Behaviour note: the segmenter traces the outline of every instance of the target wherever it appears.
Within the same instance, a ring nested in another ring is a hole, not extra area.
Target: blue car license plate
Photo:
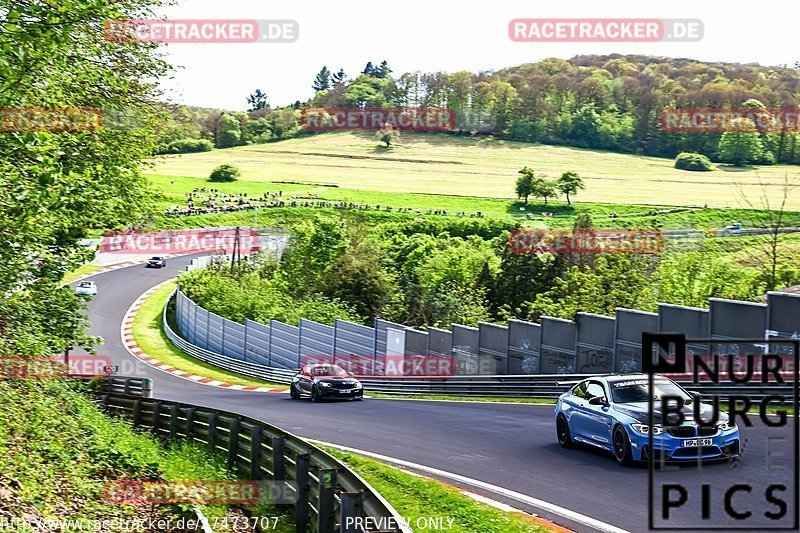
[[[708,438],[703,439],[690,439],[683,441],[683,447],[695,447],[708,446],[712,445],[712,439]]]

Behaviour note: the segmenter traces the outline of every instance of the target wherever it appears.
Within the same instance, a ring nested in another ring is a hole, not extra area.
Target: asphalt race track
[[[189,258],[173,258],[163,270],[134,266],[93,276],[100,292],[90,304],[91,333],[106,339],[97,351],[119,365],[121,374],[137,373],[152,378],[155,397],[232,411],[266,421],[298,435],[389,456],[495,485],[632,532],[648,530],[648,469],[619,467],[610,455],[585,449],[565,450],[556,441],[552,406],[367,399],[362,402],[334,402],[314,404],[307,400],[293,401],[285,394],[256,393],[220,389],[177,378],[138,362],[123,347],[120,334],[121,319],[134,300],[149,288],[176,275],[189,262]],[[732,529],[775,526],[763,517],[763,513],[777,508],[764,500],[764,488],[771,483],[784,483],[788,488],[782,497],[789,503],[798,501],[796,493],[792,499],[792,467],[778,462],[792,460],[792,433],[768,429],[756,421],[754,427],[741,429],[746,442],[741,462],[705,465],[698,473],[696,465],[655,472],[656,485],[665,482],[685,484],[690,493],[686,504],[672,515],[670,525],[696,525],[700,519],[700,483],[710,483],[710,521],[704,525],[728,526]],[[530,501],[492,493],[484,487],[476,491],[579,531],[590,531],[596,528],[568,518],[559,510],[544,510]],[[723,491],[735,483],[752,485],[752,493],[739,492],[731,498],[735,508],[753,511],[752,522],[737,522],[725,518]],[[773,468],[784,466],[783,470],[767,470],[767,435],[787,435],[789,440],[771,444],[774,453],[787,456],[773,461]]]

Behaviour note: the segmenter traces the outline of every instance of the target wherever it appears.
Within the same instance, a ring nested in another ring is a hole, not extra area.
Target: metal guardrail
[[[287,492],[295,496],[294,513],[298,533],[310,531],[317,533],[347,533],[364,532],[363,528],[352,526],[359,522],[347,518],[371,518],[373,523],[381,523],[398,527],[381,530],[387,533],[412,533],[396,510],[373,488],[359,476],[335,458],[317,447],[283,430],[260,421],[229,412],[180,403],[110,392],[99,392],[97,396],[99,403],[111,413],[132,419],[134,427],[149,429],[159,436],[171,439],[181,438],[202,443],[227,456],[227,466],[249,474],[248,480],[281,482]]]
[[[468,397],[490,396],[495,397],[555,399],[573,383],[590,376],[586,374],[548,374],[544,375],[497,375],[441,377],[408,377],[382,378],[364,377],[360,378],[366,392],[412,396],[435,395],[448,395]],[[229,371],[279,384],[289,384],[296,371],[267,367],[260,364],[243,361],[212,352],[194,345],[172,330],[167,320],[167,306],[163,312],[163,322],[165,334],[174,345],[197,359]],[[786,398],[792,398],[792,385],[785,385],[752,383],[736,386],[723,384],[679,382],[688,389],[715,395],[744,394],[755,400],[771,395],[782,395]]]
[[[167,317],[168,303],[162,311],[162,317],[163,329],[168,339],[177,347],[186,353],[199,360],[239,374],[264,380],[273,383],[288,385],[296,372],[291,370],[268,367],[260,364],[239,360],[216,353],[195,345],[184,339],[170,327]],[[167,300],[171,301],[175,293]]]
[[[148,398],[152,398],[152,380],[148,378],[120,376],[94,376],[74,375],[70,375],[70,377],[86,383],[96,382],[99,387],[93,390],[97,393],[115,393]]]

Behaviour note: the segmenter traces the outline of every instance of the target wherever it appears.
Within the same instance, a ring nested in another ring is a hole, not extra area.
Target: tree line
[[[167,143],[182,137],[205,138],[218,147],[278,140],[300,132],[300,109],[307,107],[443,107],[454,111],[457,127],[454,134],[490,135],[515,140],[672,157],[683,152],[702,154],[715,161],[734,162],[743,159],[720,148],[723,132],[688,133],[665,131],[659,125],[662,110],[677,108],[738,108],[752,106],[762,109],[797,107],[800,88],[800,69],[796,66],[765,66],[644,56],[643,55],[582,55],[569,59],[550,58],[497,71],[434,73],[411,72],[395,74],[386,60],[367,63],[363,70],[350,77],[343,69],[324,66],[310,79],[314,97],[279,108],[270,108],[266,93],[259,88],[247,98],[248,112],[232,113],[219,110],[180,110],[167,132]],[[787,128],[777,132],[755,132],[756,148],[751,151],[746,161],[759,164],[800,163],[800,134]]]

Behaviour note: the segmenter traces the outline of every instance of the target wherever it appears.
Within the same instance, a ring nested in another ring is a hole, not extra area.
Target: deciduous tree
[[[568,171],[561,175],[557,182],[557,187],[560,192],[565,195],[569,206],[571,204],[570,197],[571,193],[574,196],[580,190],[585,189],[585,185],[581,177],[576,172]]]

